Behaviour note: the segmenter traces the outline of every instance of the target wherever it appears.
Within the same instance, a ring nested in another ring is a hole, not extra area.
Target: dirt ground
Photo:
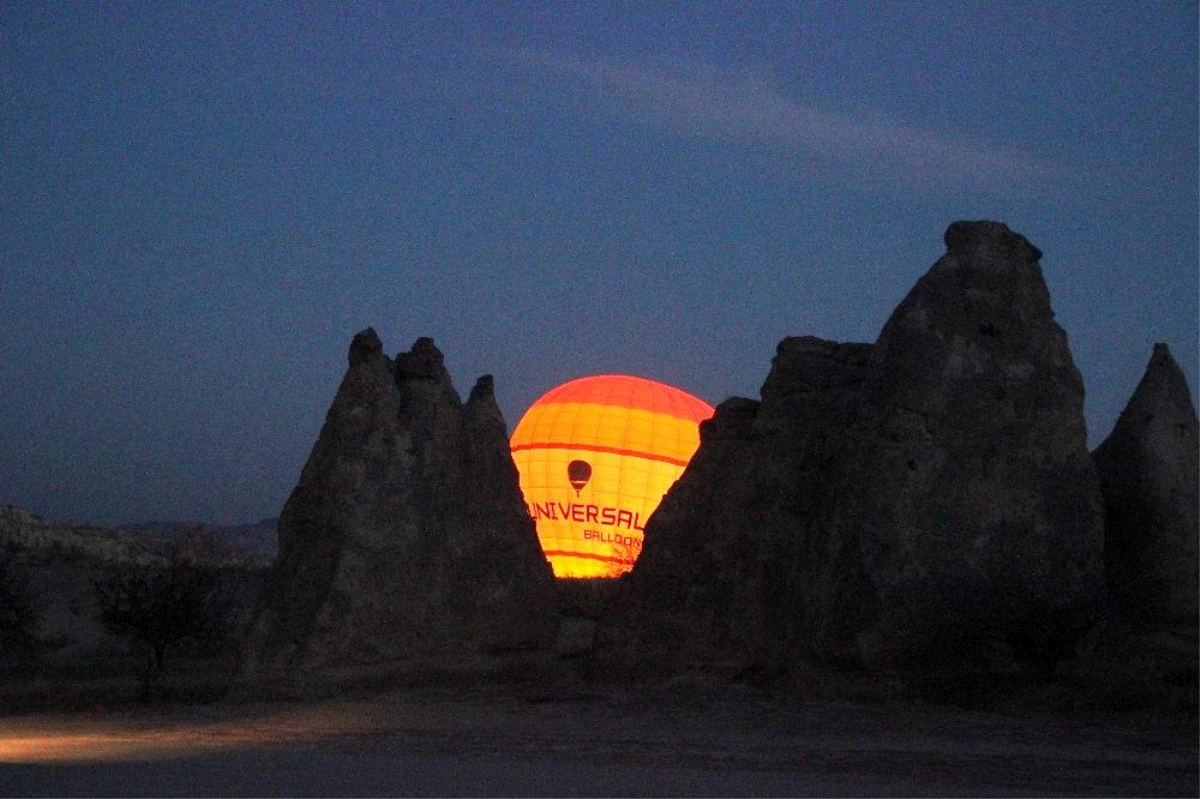
[[[525,696],[459,688],[415,688],[340,699],[138,707],[17,715],[0,718],[0,794],[15,796],[348,796],[457,795],[565,796],[714,795],[971,796],[1062,795],[1079,796],[1200,796],[1196,719],[1141,715],[1020,718],[901,702],[851,703],[773,699],[746,689],[699,695],[642,692],[526,692]]]

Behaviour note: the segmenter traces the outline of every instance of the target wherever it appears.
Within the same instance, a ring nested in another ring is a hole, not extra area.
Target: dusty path
[[[0,719],[0,793],[7,795],[564,795],[1199,795],[1195,720],[1017,718],[902,704],[784,703],[751,695],[698,699],[637,695],[559,697],[552,702],[477,694],[425,691],[303,703],[260,703],[111,713],[25,716]]]

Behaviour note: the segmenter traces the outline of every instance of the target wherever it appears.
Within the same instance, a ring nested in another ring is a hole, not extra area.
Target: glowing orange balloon
[[[536,401],[517,424],[510,442],[522,490],[544,551],[557,577],[614,577],[630,569],[641,550],[644,525],[674,481],[680,476],[699,444],[699,423],[713,415],[713,407],[686,392],[656,381],[625,375],[603,375],[576,379],[551,390]]]

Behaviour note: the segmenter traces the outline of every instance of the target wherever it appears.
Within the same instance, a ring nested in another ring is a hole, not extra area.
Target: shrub
[[[35,654],[41,646],[38,636],[39,620],[35,604],[31,598],[25,582],[14,574],[11,552],[0,552],[0,646],[5,654],[16,652],[26,655]]]

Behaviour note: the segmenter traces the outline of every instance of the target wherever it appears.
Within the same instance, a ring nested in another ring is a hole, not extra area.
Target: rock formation
[[[1102,584],[1102,504],[1086,443],[1082,380],[1073,363],[1065,333],[1054,321],[1037,249],[1002,225],[957,223],[946,231],[946,253],[901,303],[881,332],[864,389],[866,413],[850,432],[847,472],[851,479],[827,530],[831,541],[859,547],[866,600],[858,605],[867,623],[854,642],[869,658],[929,660],[955,654],[973,654],[980,644],[1001,641],[1036,658],[1054,657],[1088,628]]]
[[[547,646],[553,640],[557,622],[553,579],[522,500],[502,417],[493,397],[491,377],[481,377],[464,406],[431,339],[420,338],[410,351],[389,359],[373,329],[356,334],[349,350],[349,366],[298,484],[286,504],[279,520],[279,561],[263,599],[251,635],[248,673],[252,676],[333,664],[376,662],[422,655]]]
[[[12,505],[0,506],[0,548],[36,556],[40,558],[86,559],[101,565],[129,565],[163,567],[170,563],[168,541],[144,538],[109,528],[50,521]]]
[[[1082,382],[1060,327],[1055,323],[1035,246],[1000,223],[959,221],[945,232],[947,251],[892,314],[875,344],[839,344],[809,337],[782,341],[760,400],[727,400],[703,427],[700,451],[647,525],[643,553],[601,626],[597,649],[602,657],[673,668],[698,665],[780,669],[808,657],[914,675],[1012,668],[1018,657],[1049,665],[1067,652],[1091,621],[1102,585],[1102,505],[1084,434]]]
[[[114,528],[47,520],[13,505],[1,505],[0,510],[0,549],[19,553],[23,559],[44,563],[59,561],[86,562],[96,567],[135,567],[164,568],[181,561],[208,568],[255,571],[268,569],[271,560],[267,555],[248,546],[241,546],[241,539],[230,540],[231,535],[254,529],[256,525],[221,526],[186,523],[153,523]]]
[[[100,622],[94,583],[128,571],[159,572],[182,564],[210,570],[221,585],[236,624],[244,623],[262,587],[270,559],[261,554],[229,543],[221,534],[226,528],[208,525],[175,525],[158,523],[126,528],[111,528],[48,520],[11,505],[0,505],[0,561],[19,586],[38,616],[39,657],[44,665],[60,663],[77,665],[81,657],[128,653],[127,642],[112,635]],[[0,663],[23,653],[0,651]]]
[[[1200,521],[1200,477],[1197,415],[1185,378],[1165,344],[1156,344],[1145,374],[1113,430],[1093,454],[1106,506],[1105,562],[1109,589],[1119,611],[1143,627],[1165,627],[1178,623],[1197,624],[1199,585],[1197,564]]]

